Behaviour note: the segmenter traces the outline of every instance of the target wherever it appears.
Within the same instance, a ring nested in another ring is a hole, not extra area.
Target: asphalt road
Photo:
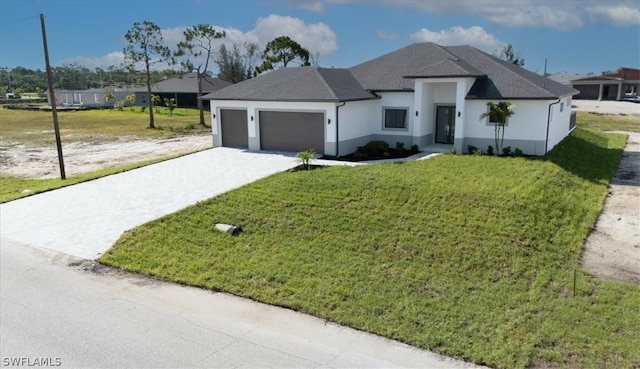
[[[27,246],[3,239],[0,244],[0,351],[3,368],[19,362],[21,367],[46,362],[52,367],[69,368],[218,368],[286,367],[305,368],[377,367],[469,368],[473,366],[393,341],[339,326],[307,315],[223,294],[161,282],[103,267],[94,262],[76,258],[57,252]]]

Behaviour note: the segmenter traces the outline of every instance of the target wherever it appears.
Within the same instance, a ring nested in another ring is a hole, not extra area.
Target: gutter
[[[339,155],[339,108],[346,105],[346,101],[342,101],[342,105],[336,105],[336,120],[335,125],[336,123],[336,152],[335,157],[338,157]]]
[[[544,155],[545,153],[545,156],[548,151],[548,143],[549,131],[551,114],[551,110],[552,106],[561,102],[561,100],[559,97],[558,100],[556,102],[549,104],[548,109],[548,113],[546,131],[545,150]]]

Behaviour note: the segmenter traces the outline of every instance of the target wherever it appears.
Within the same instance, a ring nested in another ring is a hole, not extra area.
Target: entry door
[[[435,143],[454,144],[455,114],[456,109],[455,106],[436,106],[436,136]]]

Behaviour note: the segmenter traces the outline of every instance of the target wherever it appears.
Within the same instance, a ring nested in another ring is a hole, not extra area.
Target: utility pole
[[[43,42],[45,61],[47,78],[48,82],[48,87],[52,111],[52,115],[55,134],[61,179],[64,180],[66,179],[63,156],[60,134],[58,120],[56,102],[53,86],[53,82],[49,58],[44,18],[44,14],[40,14]]]

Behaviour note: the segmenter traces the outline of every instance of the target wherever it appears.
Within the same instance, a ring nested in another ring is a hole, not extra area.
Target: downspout
[[[545,149],[546,150],[544,152],[545,156],[548,151],[548,143],[549,131],[551,114],[551,110],[552,106],[561,102],[561,101],[560,97],[556,102],[549,104],[548,110],[548,114],[546,130]]]
[[[346,105],[346,101],[344,101],[343,100],[342,105],[336,105],[336,123],[335,121],[336,127],[336,152],[335,157],[338,157],[339,155],[339,108]]]

